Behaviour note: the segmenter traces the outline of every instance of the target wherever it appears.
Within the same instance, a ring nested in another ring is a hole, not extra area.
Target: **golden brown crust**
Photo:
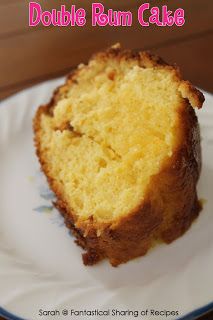
[[[116,266],[133,258],[144,255],[156,240],[169,243],[183,234],[190,226],[192,222],[198,215],[201,208],[197,198],[196,185],[199,177],[201,165],[200,136],[198,122],[194,110],[191,106],[200,108],[204,100],[203,95],[188,82],[181,80],[179,70],[162,62],[160,58],[153,56],[148,53],[140,52],[133,53],[129,51],[122,51],[119,46],[113,46],[105,52],[97,54],[95,59],[105,59],[112,57],[119,59],[136,59],[140,62],[140,66],[146,68],[160,66],[174,70],[177,78],[181,83],[179,89],[185,99],[179,114],[182,126],[181,135],[179,138],[179,144],[173,155],[167,162],[158,174],[151,179],[145,199],[141,205],[127,216],[119,219],[113,224],[108,224],[101,225],[94,221],[91,216],[90,221],[84,222],[77,221],[76,215],[71,210],[64,200],[60,190],[52,178],[48,176],[48,167],[45,161],[45,157],[40,151],[40,140],[39,136],[41,115],[44,113],[52,114],[52,109],[59,99],[65,94],[68,87],[71,83],[76,81],[77,69],[67,78],[67,83],[55,91],[52,99],[48,105],[39,108],[34,119],[35,144],[38,157],[40,161],[42,169],[46,175],[51,188],[55,193],[57,197],[56,207],[60,210],[64,217],[67,226],[73,233],[77,239],[76,242],[88,252],[83,255],[83,260],[86,265],[91,265],[104,258],[107,257],[112,265]],[[102,232],[96,233],[102,228]]]

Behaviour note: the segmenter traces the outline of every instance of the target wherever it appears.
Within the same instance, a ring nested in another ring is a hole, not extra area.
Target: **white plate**
[[[144,311],[148,309],[173,311],[178,311],[178,316],[137,316],[144,319],[175,319],[180,318],[195,310],[192,316],[197,315],[213,305],[197,310],[213,301],[213,182],[213,96],[206,93],[206,101],[202,110],[198,114],[201,126],[203,159],[203,166],[198,188],[200,198],[206,199],[203,210],[197,220],[185,235],[171,244],[158,246],[149,252],[145,257],[134,260],[117,268],[111,267],[108,262],[104,261],[94,267],[86,267],[82,264],[81,255],[81,249],[75,245],[73,239],[64,225],[63,220],[59,214],[51,205],[52,195],[43,176],[40,172],[38,162],[34,152],[32,128],[32,118],[38,105],[47,102],[54,88],[64,81],[62,78],[42,84],[22,92],[2,102],[0,106],[0,300],[1,312],[13,320],[19,317],[27,319],[131,319],[138,318],[133,316],[113,316],[112,309],[138,311]],[[83,317],[62,315],[62,309],[72,310],[111,310],[111,316],[91,316]],[[39,316],[39,309],[46,310],[58,310],[61,314],[56,316]]]

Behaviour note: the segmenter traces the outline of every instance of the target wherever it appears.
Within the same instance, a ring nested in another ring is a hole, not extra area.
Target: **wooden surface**
[[[137,20],[137,9],[142,2],[138,0],[112,0],[102,1],[106,8],[112,7],[116,9],[133,11],[133,26],[116,28],[110,27],[91,27],[91,1],[86,0],[70,1],[55,0],[40,1],[42,8],[49,9],[56,7],[60,8],[61,3],[72,4],[76,3],[80,6],[87,8],[87,23],[85,27],[66,27],[45,27],[39,26],[35,28],[28,27],[28,1],[22,0],[0,0],[0,100],[22,89],[44,80],[66,74],[71,68],[82,61],[86,61],[93,52],[119,41],[126,47],[148,49],[161,55],[170,62],[179,64],[185,77],[189,79],[196,85],[208,91],[213,91],[213,65],[212,61],[213,51],[213,2],[209,0],[164,0],[170,9],[177,9],[180,5],[185,9],[186,21],[184,27],[158,27],[153,25],[147,28],[141,27]],[[161,0],[152,0],[152,4],[161,4]]]
[[[72,28],[40,27],[32,28],[28,27],[28,1],[22,0],[0,0],[0,99],[3,99],[18,91],[42,81],[64,75],[73,67],[79,63],[87,60],[91,53],[120,41],[124,47],[148,49],[162,56],[166,61],[178,64],[181,68],[184,77],[205,90],[213,93],[213,0],[164,0],[163,4],[167,4],[170,9],[185,8],[186,22],[183,27],[157,27],[153,25],[148,28],[141,27],[137,20],[137,9],[145,1],[133,0],[113,0],[101,1],[108,8],[133,11],[133,26],[116,28],[108,27],[91,27],[91,0],[85,0],[72,1],[66,0],[40,0],[43,9],[59,8],[62,3],[67,5],[74,4],[87,10],[87,25],[82,28],[76,27]],[[203,320],[213,320],[213,313],[199,318]],[[151,5],[162,5],[161,0],[152,0]]]

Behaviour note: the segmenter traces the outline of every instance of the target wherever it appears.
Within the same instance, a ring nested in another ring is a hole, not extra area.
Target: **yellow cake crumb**
[[[79,68],[78,82],[71,86],[65,98],[59,101],[55,107],[53,117],[43,114],[41,125],[42,131],[41,150],[45,152],[51,175],[63,184],[64,195],[67,202],[71,204],[76,214],[86,219],[91,215],[97,219],[106,221],[125,214],[137,207],[142,200],[151,176],[156,174],[165,158],[172,156],[175,136],[174,129],[178,124],[177,109],[182,99],[181,95],[178,89],[178,82],[173,81],[174,72],[161,67],[156,68],[141,68],[136,61],[116,63],[92,60],[87,67]]]

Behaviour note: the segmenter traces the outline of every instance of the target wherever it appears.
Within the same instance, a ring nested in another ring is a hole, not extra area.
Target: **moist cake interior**
[[[126,61],[121,59],[119,64],[115,58],[107,59],[93,59],[87,66],[81,65],[68,91],[56,104],[52,114],[42,114],[40,136],[40,151],[44,152],[48,166],[46,174],[54,179],[57,184],[63,191],[62,198],[70,205],[70,209],[81,219],[88,219],[91,215],[96,220],[102,222],[108,222],[125,215],[137,208],[142,202],[151,177],[158,173],[165,160],[172,156],[178,135],[179,124],[178,109],[183,103],[183,99],[179,90],[179,81],[176,81],[176,75],[175,70],[161,66],[142,68],[137,60]]]

